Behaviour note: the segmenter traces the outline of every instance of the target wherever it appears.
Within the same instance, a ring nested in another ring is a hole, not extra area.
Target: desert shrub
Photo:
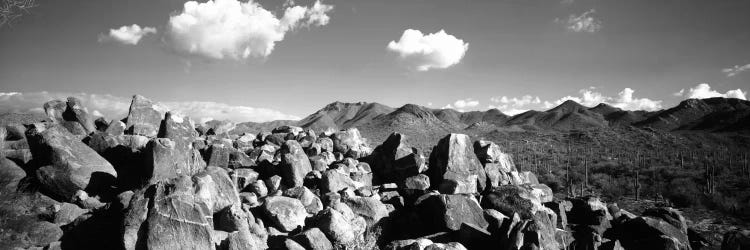
[[[601,195],[611,200],[617,200],[621,198],[625,193],[627,186],[627,181],[623,182],[623,179],[618,179],[614,178],[607,174],[603,173],[596,173],[591,175],[589,180],[591,185],[601,191]]]
[[[541,175],[538,178],[539,182],[544,184],[551,188],[551,190],[555,193],[564,192],[565,187],[563,178],[565,177],[559,178],[554,174],[546,173]]]
[[[690,178],[686,178],[677,178],[670,181],[670,183],[664,192],[663,192],[666,198],[677,207],[689,207],[697,205],[700,203],[702,194],[700,190],[698,189],[698,185]]]

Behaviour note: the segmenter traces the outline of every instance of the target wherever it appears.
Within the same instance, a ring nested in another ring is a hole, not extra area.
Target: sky
[[[44,101],[74,96],[83,99],[91,111],[114,119],[126,116],[131,96],[138,93],[199,120],[228,119],[240,122],[301,118],[332,102],[377,102],[394,107],[410,103],[436,108],[452,108],[462,111],[496,109],[512,115],[531,109],[544,110],[570,99],[591,107],[603,102],[626,110],[656,110],[668,108],[687,98],[728,97],[746,99],[750,83],[750,0],[705,1],[701,0],[340,0],[251,1],[223,0],[200,1],[168,0],[37,0],[40,5],[11,24],[0,28],[0,112],[39,112]]]

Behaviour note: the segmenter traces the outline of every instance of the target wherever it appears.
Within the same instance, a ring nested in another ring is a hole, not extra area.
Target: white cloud
[[[598,18],[594,16],[596,10],[592,9],[579,15],[571,15],[566,19],[560,19],[554,20],[558,23],[562,23],[567,30],[574,32],[581,32],[594,33],[598,31],[602,28],[602,22]]]
[[[750,64],[746,64],[746,65],[739,66],[741,65],[736,65],[730,68],[728,68],[722,69],[722,72],[726,74],[728,78],[729,77],[733,77],[745,71],[750,70]]]
[[[132,98],[104,94],[45,92],[30,92],[26,93],[10,92],[0,92],[0,113],[14,112],[21,113],[43,113],[42,104],[53,99],[64,100],[71,96],[79,98],[93,115],[98,113],[110,119],[121,119],[127,116]],[[242,106],[235,106],[227,104],[214,102],[163,102],[159,105],[178,113],[189,116],[198,121],[209,119],[231,120],[237,122],[243,122],[248,121],[261,122],[275,120],[300,120],[297,116],[290,115],[271,109]]]
[[[387,46],[387,50],[398,54],[399,58],[411,68],[421,71],[426,71],[435,68],[442,69],[447,68],[460,62],[468,49],[469,44],[447,33],[443,30],[433,33],[425,35],[420,30],[406,29],[398,41],[391,41]]]
[[[529,110],[547,110],[563,103],[568,100],[572,100],[585,106],[592,107],[601,103],[605,103],[624,110],[643,110],[652,111],[661,109],[662,105],[662,101],[645,98],[637,98],[633,96],[634,90],[630,88],[626,88],[621,91],[615,96],[607,96],[599,92],[593,87],[579,90],[579,96],[567,96],[560,98],[555,101],[543,101],[537,96],[525,95],[521,97],[509,97],[505,96],[499,97],[494,97],[489,100],[494,104],[488,106],[488,108],[495,108],[508,115],[513,115],[525,112]]]
[[[111,41],[116,42],[127,45],[134,45],[138,44],[141,39],[145,36],[149,34],[156,34],[157,30],[152,27],[145,27],[141,28],[138,24],[134,24],[130,26],[123,26],[117,29],[110,29],[107,34],[100,34],[98,38],[98,42],[107,42]]]
[[[695,98],[700,99],[711,98],[715,97],[734,98],[746,100],[746,95],[747,93],[740,89],[730,90],[725,93],[721,93],[711,89],[710,85],[706,83],[701,83],[694,87],[687,90],[683,89],[673,95],[677,96],[681,96],[687,99]]]
[[[198,55],[214,59],[227,59],[239,60],[251,57],[264,58],[271,54],[276,43],[283,40],[287,32],[301,27],[320,26],[328,24],[330,20],[328,13],[333,10],[333,6],[322,4],[319,0],[314,3],[312,7],[302,6],[291,6],[294,2],[286,2],[282,17],[278,17],[255,1],[241,2],[237,0],[210,0],[206,2],[188,1],[180,12],[171,16],[167,25],[167,37],[166,41],[178,51],[185,53]]]
[[[473,108],[478,106],[479,105],[479,101],[477,101],[471,98],[467,98],[467,99],[458,100],[451,104],[446,104],[448,105],[441,107],[444,109],[448,108],[451,109],[455,109],[459,111],[463,112],[467,109]]]

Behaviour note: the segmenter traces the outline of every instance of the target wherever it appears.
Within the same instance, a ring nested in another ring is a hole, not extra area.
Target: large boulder
[[[132,99],[128,115],[126,119],[126,130],[128,134],[141,135],[149,137],[156,137],[159,131],[161,125],[162,117],[164,117],[165,110],[157,104],[141,95],[134,95]]]
[[[175,177],[179,175],[193,175],[205,169],[206,165],[197,150],[183,147],[173,140],[168,138],[155,138],[148,142],[145,152],[144,176],[142,176],[143,182],[152,184],[158,181]]]
[[[289,232],[305,225],[305,219],[307,216],[307,212],[301,201],[293,198],[279,196],[274,196],[270,197],[267,197],[263,206],[263,210],[265,214],[271,221],[273,226],[282,231]]]
[[[211,209],[212,214],[222,210],[235,204],[240,204],[239,195],[236,186],[227,173],[225,169],[212,166],[208,166],[206,171],[197,174],[192,177],[194,183],[195,193],[195,199],[203,202]]]
[[[213,249],[214,245],[212,240],[213,224],[213,211],[205,201],[196,197],[195,183],[187,176],[183,175],[173,179],[161,181],[144,189],[138,190],[132,197],[128,208],[124,215],[122,225],[122,245],[124,249]]]
[[[416,148],[409,146],[404,135],[394,132],[385,141],[382,145],[376,147],[373,152],[367,159],[370,164],[374,173],[382,183],[402,183],[407,178],[418,174],[426,170],[426,163],[425,158]]]
[[[283,180],[285,185],[289,187],[301,187],[304,183],[304,178],[312,169],[310,161],[302,148],[296,140],[287,140],[282,146],[280,150],[282,155],[280,164],[282,180]]]
[[[678,228],[663,220],[646,216],[640,216],[625,222],[618,228],[619,234],[617,237],[625,249],[668,249],[691,250],[688,234],[684,233]]]
[[[427,231],[436,232],[449,230],[456,231],[460,229],[463,223],[472,224],[481,229],[486,229],[489,224],[484,217],[482,208],[476,200],[471,196],[458,194],[441,194],[437,195],[432,195],[420,201],[417,205],[417,209],[421,219],[425,223]]]
[[[333,246],[324,233],[318,228],[311,228],[298,234],[293,237],[294,240],[302,245],[305,249],[314,250],[326,250],[333,249]]]
[[[361,136],[359,130],[355,128],[349,128],[349,129],[337,132],[331,136],[333,142],[333,146],[334,152],[339,152],[347,156],[354,158],[359,158],[367,156],[371,153],[372,150],[369,146],[366,139]]]
[[[40,167],[36,170],[37,179],[44,189],[59,200],[70,200],[77,191],[84,190],[93,194],[97,194],[112,185],[117,175],[114,167],[96,152],[59,125],[46,126],[42,124],[36,124],[33,128],[27,131],[27,136],[35,164]]]
[[[349,222],[340,212],[336,210],[331,208],[327,208],[319,213],[317,216],[317,225],[326,236],[332,241],[336,244],[347,244],[355,240],[356,236]]]
[[[79,122],[88,134],[96,131],[95,123],[95,118],[89,113],[87,108],[83,104],[81,100],[75,97],[67,97],[67,107],[65,113],[63,113],[64,118],[68,118],[69,120],[73,120]]]
[[[485,189],[487,177],[481,164],[474,153],[469,137],[464,134],[450,134],[439,141],[432,151],[430,157],[430,167],[427,171],[432,187],[436,189],[440,189],[442,193],[475,193]]]
[[[321,180],[321,189],[324,193],[329,192],[338,192],[342,190],[347,189],[355,190],[363,186],[363,184],[359,182],[352,180],[349,175],[342,173],[338,170],[334,169],[330,169],[323,172]]]

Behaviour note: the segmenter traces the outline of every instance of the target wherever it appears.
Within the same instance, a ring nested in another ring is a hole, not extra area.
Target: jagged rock
[[[60,126],[54,125],[48,128],[38,124],[27,132],[27,136],[33,157],[39,167],[36,171],[37,178],[44,189],[60,200],[68,200],[79,190],[88,190],[95,193],[102,192],[113,183],[117,175],[114,167],[96,152]]]
[[[239,204],[235,204],[225,208],[217,213],[214,217],[214,221],[215,229],[230,232],[238,231],[249,227],[248,220],[254,221],[254,218],[252,218],[252,214],[247,213],[241,209]]]
[[[114,136],[124,135],[126,128],[126,124],[119,120],[114,120],[109,123],[109,124],[104,132],[109,135]]]
[[[642,216],[627,221],[620,226],[620,234],[617,238],[625,249],[673,249],[690,250],[689,240],[688,236],[679,229],[671,224],[660,219]]]
[[[526,186],[504,185],[494,189],[483,197],[482,202],[482,207],[485,208],[494,209],[508,216],[512,216],[514,213],[518,213],[522,219],[531,219],[536,212],[537,211],[544,208],[541,204],[538,196],[533,194],[533,189]]]
[[[310,157],[309,158],[309,159],[312,170],[320,171],[321,172],[325,171],[328,167],[329,164],[325,157],[321,155],[315,155]]]
[[[211,214],[215,213],[235,204],[239,204],[239,195],[234,183],[228,175],[225,169],[209,166],[206,171],[195,175],[192,177],[195,189],[195,199],[199,200],[206,204],[211,210]]]
[[[228,168],[229,166],[231,148],[223,144],[215,144],[210,145],[209,152],[209,159],[207,163],[210,166],[214,166],[224,168]]]
[[[590,196],[585,197],[581,197],[570,199],[572,206],[571,210],[566,214],[568,223],[573,224],[586,225],[595,229],[601,235],[606,229],[611,228],[611,223],[612,217],[609,213],[604,203],[600,201],[598,197]]]
[[[502,151],[498,145],[493,142],[485,141],[480,141],[475,142],[473,146],[474,151],[481,163],[485,164],[485,168],[488,163],[496,163],[492,165],[498,166],[498,170],[506,173],[514,171],[518,171],[517,170],[510,156]]]
[[[161,125],[162,117],[164,117],[164,109],[158,106],[150,100],[140,95],[134,95],[132,99],[128,115],[126,119],[126,130],[128,134],[141,135],[148,137],[156,137],[159,131]]]
[[[333,153],[333,140],[330,138],[324,137],[320,137],[319,139],[318,137],[315,143],[319,145],[320,145],[321,152],[328,152]]]
[[[199,172],[205,169],[205,164],[200,155],[196,150],[190,150],[180,146],[174,141],[168,138],[154,138],[148,142],[145,152],[145,157],[146,161],[145,168],[145,173],[143,177],[144,183],[154,183],[158,181],[173,178],[179,175],[191,175]]]
[[[63,114],[67,108],[67,103],[63,101],[59,100],[52,100],[43,104],[43,108],[45,112],[49,118],[54,121],[58,121],[63,120]]]
[[[306,187],[295,187],[284,190],[283,195],[289,197],[297,199],[301,201],[306,210],[310,214],[315,214],[322,210],[323,206],[322,202],[318,196],[317,196],[311,191]]]
[[[64,225],[69,223],[73,221],[80,216],[90,211],[81,208],[76,205],[69,203],[62,203],[59,208],[55,213],[53,223],[60,225]]]
[[[655,208],[650,208],[645,210],[642,214],[642,216],[647,216],[660,219],[672,225],[677,228],[686,235],[688,232],[688,227],[685,219],[680,211],[676,209],[667,207],[657,207]]]
[[[147,232],[138,237],[146,237],[145,244],[148,249],[209,249],[214,247],[211,236],[213,225],[211,208],[204,203],[196,201],[191,181],[187,178],[182,178],[172,183],[161,182],[156,185],[152,203],[153,207],[149,208],[146,222]]]
[[[427,171],[427,175],[430,176],[430,182],[433,188],[440,188],[441,193],[475,193],[484,190],[486,186],[486,175],[482,166],[473,151],[469,137],[463,134],[450,134],[439,141],[431,153],[430,158],[430,167]]]
[[[304,206],[299,200],[292,198],[280,196],[267,197],[263,206],[264,213],[271,219],[273,226],[282,231],[289,232],[299,227],[303,227],[305,224],[305,220],[307,213]]]
[[[418,174],[426,170],[426,162],[424,156],[419,153],[416,148],[410,147],[406,141],[406,137],[399,133],[392,133],[380,146],[376,147],[368,160],[372,166],[375,173],[381,182],[393,182],[402,183],[407,178]]]
[[[324,193],[331,192],[337,192],[348,188],[354,190],[364,185],[353,180],[347,175],[340,172],[334,169],[330,169],[323,172],[321,183],[321,189]]]
[[[430,182],[429,177],[423,174],[419,174],[419,175],[412,176],[407,178],[404,183],[404,187],[407,189],[420,190],[426,190],[430,187]]]
[[[262,180],[258,180],[251,184],[250,191],[253,192],[260,198],[264,197],[268,195],[268,189],[264,181]]]
[[[63,232],[59,226],[55,224],[45,221],[35,221],[23,225],[21,231],[26,232],[26,236],[29,243],[33,246],[45,246],[51,243],[58,241],[63,236]]]
[[[280,166],[281,170],[282,178],[288,187],[299,187],[303,185],[305,175],[312,170],[309,159],[297,141],[291,140],[287,140],[283,145],[281,149],[282,158]]]
[[[241,168],[232,170],[230,174],[232,179],[234,180],[238,190],[243,190],[248,186],[254,183],[258,180],[259,173],[251,169],[247,168]]]
[[[421,201],[417,204],[419,215],[426,224],[427,230],[434,232],[447,230],[454,231],[459,230],[463,223],[472,224],[483,229],[487,229],[488,223],[484,217],[482,208],[476,200],[469,196],[457,194],[453,195],[447,194],[441,194],[439,195],[432,195]]]
[[[268,195],[274,196],[277,191],[281,191],[282,186],[281,185],[282,178],[277,175],[275,175],[265,180],[265,184],[267,188],[268,192]]]
[[[348,220],[340,212],[336,210],[331,208],[327,208],[318,214],[317,225],[321,230],[333,243],[338,244],[346,244],[350,242],[354,241],[356,236]]]
[[[359,130],[355,128],[350,128],[344,131],[340,131],[332,135],[333,146],[334,152],[339,152],[347,156],[354,158],[361,158],[367,156],[371,153],[372,149],[368,145],[366,140],[360,134]]]
[[[4,157],[0,157],[0,177],[2,177],[2,181],[0,183],[0,192],[5,193],[13,193],[17,191],[19,182],[26,176],[26,172],[19,166],[15,162]]]
[[[304,247],[299,243],[291,239],[285,239],[283,245],[284,243],[283,248],[289,250],[305,250],[305,247]]]
[[[304,231],[294,236],[293,239],[301,244],[305,249],[316,250],[326,250],[333,249],[333,246],[324,233],[318,228],[311,228]]]
[[[75,97],[68,97],[67,102],[67,108],[63,116],[68,116],[71,120],[79,122],[85,130],[86,134],[91,133],[96,131],[96,127],[94,123],[95,119],[94,118],[83,105],[81,100]]]
[[[567,214],[572,208],[572,202],[564,200],[562,201],[552,201],[543,203],[544,206],[552,210],[557,216],[557,220],[556,224],[558,229],[566,229],[568,224]]]
[[[231,150],[229,156],[228,167],[233,169],[244,168],[252,167],[257,165],[254,159],[253,160],[250,156],[243,152],[239,150]]]
[[[384,218],[388,216],[388,211],[385,205],[376,197],[346,197],[342,198],[342,202],[347,205],[351,209],[354,214],[361,216],[366,219],[368,225],[372,226],[380,222]]]

